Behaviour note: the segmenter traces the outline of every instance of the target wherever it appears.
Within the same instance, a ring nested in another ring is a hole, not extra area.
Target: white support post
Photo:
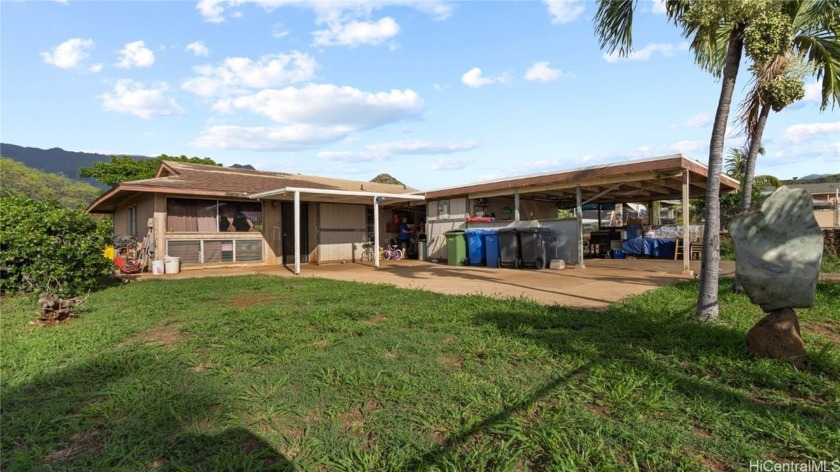
[[[374,245],[372,249],[373,251],[374,266],[377,268],[380,268],[379,253],[379,198],[374,195],[373,202],[374,224]]]
[[[578,268],[585,269],[584,259],[583,242],[582,208],[582,192],[580,186],[576,186],[576,208],[575,212],[578,226],[578,239],[577,250],[579,263]],[[599,215],[600,213],[600,203],[599,205]]]
[[[514,193],[514,222],[517,223],[520,221],[520,195],[518,191]]]
[[[300,275],[301,247],[301,243],[300,238],[301,234],[300,227],[300,192],[295,190],[294,195],[294,246],[295,258],[294,271],[295,275]]]
[[[684,275],[693,276],[693,272],[690,267],[690,244],[691,240],[689,224],[690,215],[689,202],[689,186],[690,172],[685,169],[682,187],[683,221],[683,267],[682,274]]]

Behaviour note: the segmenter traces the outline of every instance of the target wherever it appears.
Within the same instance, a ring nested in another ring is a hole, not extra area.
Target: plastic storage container
[[[172,273],[180,273],[180,257],[169,256],[165,256],[164,261],[165,269],[165,273],[169,274]]]
[[[553,246],[553,241],[554,237],[552,232],[549,228],[538,227],[534,228],[524,228],[518,229],[521,249],[521,266],[533,267],[539,270],[547,266],[552,258],[549,251]]]
[[[486,265],[486,257],[484,247],[485,243],[486,231],[482,229],[469,229],[465,231],[467,242],[468,261],[470,265],[475,266]]]
[[[427,242],[425,241],[419,241],[415,244],[417,244],[417,258],[422,261],[427,259]]]
[[[455,266],[466,265],[467,261],[466,239],[464,230],[451,230],[444,233],[446,238],[447,252],[447,264]]]
[[[485,255],[486,265],[489,267],[499,267],[499,238],[497,232],[492,230],[486,232],[484,237]]]
[[[497,232],[499,245],[499,258],[498,267],[512,267],[521,268],[521,259],[519,237],[518,232],[516,228],[502,228]]]
[[[155,260],[153,261],[152,262],[152,274],[155,275],[163,275],[165,272],[165,268],[164,261],[159,260]]]

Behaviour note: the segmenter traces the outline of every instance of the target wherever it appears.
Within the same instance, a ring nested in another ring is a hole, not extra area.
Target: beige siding
[[[359,260],[362,250],[361,244],[366,240],[366,211],[364,205],[337,204],[322,203],[320,205],[318,228],[318,248],[317,255],[319,263],[323,263]]]

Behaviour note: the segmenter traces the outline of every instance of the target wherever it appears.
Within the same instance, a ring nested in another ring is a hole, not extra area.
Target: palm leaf
[[[596,35],[599,39],[601,49],[606,49],[610,55],[618,48],[620,56],[627,56],[632,50],[632,32],[633,14],[637,0],[601,0],[598,5],[598,9],[594,18],[595,30]]]

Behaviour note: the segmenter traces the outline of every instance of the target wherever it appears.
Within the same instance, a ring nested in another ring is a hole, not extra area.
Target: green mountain
[[[0,158],[0,195],[22,195],[37,200],[58,200],[62,206],[67,207],[87,206],[91,202],[101,193],[99,189],[86,183],[71,179],[65,176],[46,172],[29,167],[17,161],[6,158]]]

